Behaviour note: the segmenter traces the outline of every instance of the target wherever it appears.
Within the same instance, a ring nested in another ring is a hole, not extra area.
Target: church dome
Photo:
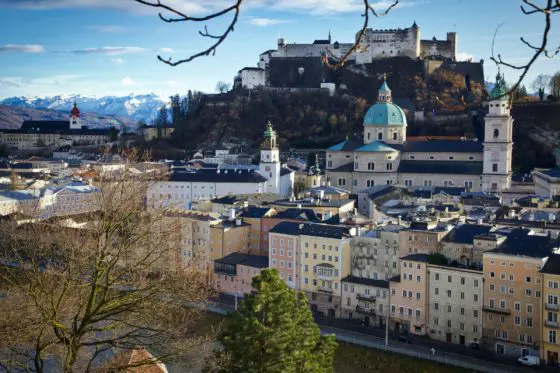
[[[403,110],[399,106],[392,103],[392,93],[384,77],[384,81],[378,92],[378,99],[376,103],[369,108],[365,115],[363,125],[366,126],[392,125],[393,126],[406,126],[406,116]]]
[[[363,124],[365,126],[388,125],[403,126],[407,126],[406,120],[406,116],[403,110],[399,106],[392,103],[378,102],[370,107],[366,113]]]

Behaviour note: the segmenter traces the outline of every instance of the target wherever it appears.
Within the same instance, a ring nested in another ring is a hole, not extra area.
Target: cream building
[[[429,306],[428,335],[432,338],[449,343],[467,345],[474,342],[479,343],[482,335],[482,327],[483,276],[484,272],[453,267],[434,265],[428,265],[428,302]]]
[[[341,304],[342,310],[341,317],[352,319],[359,319],[363,321],[364,325],[372,325],[383,326],[386,322],[386,318],[389,308],[389,282],[386,280],[379,280],[369,279],[351,276],[342,279],[342,300]]]
[[[392,93],[385,81],[379,90],[377,103],[371,106],[364,117],[362,138],[344,141],[327,149],[327,179],[332,185],[348,189],[355,193],[375,185],[393,184],[408,187],[462,187],[470,191],[502,191],[510,189],[511,183],[512,139],[512,120],[507,96],[501,97],[506,90],[504,78],[498,74],[495,87],[492,91],[488,114],[485,120],[485,142],[474,140],[454,140],[407,141],[406,136],[407,121],[405,112],[392,102]]]

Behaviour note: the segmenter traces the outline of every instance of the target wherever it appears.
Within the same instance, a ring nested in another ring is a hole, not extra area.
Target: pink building
[[[304,223],[313,222],[318,223],[323,222],[312,209],[291,208],[280,212],[275,215],[270,217],[264,217],[261,222],[261,250],[264,254],[262,255],[268,255],[268,251],[270,246],[269,241],[269,233],[275,226],[284,221]]]
[[[213,282],[215,287],[218,292],[232,295],[236,294],[241,297],[252,291],[252,279],[260,273],[262,269],[268,267],[268,258],[264,256],[247,254],[235,252],[214,261],[214,265]]]
[[[300,289],[300,278],[298,269],[300,266],[299,231],[300,231],[299,222],[290,222],[286,221],[278,224],[270,230],[269,235],[270,250],[269,251],[269,267],[277,269],[280,275],[291,288]]]

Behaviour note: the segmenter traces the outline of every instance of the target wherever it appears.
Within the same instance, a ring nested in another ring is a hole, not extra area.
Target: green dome
[[[266,128],[264,132],[264,136],[265,138],[269,138],[275,136],[276,136],[276,132],[273,129],[271,122],[269,121],[267,124]]]
[[[363,123],[364,126],[392,125],[399,126],[407,126],[406,117],[404,112],[399,106],[392,103],[384,102],[378,102],[370,107],[366,113]]]

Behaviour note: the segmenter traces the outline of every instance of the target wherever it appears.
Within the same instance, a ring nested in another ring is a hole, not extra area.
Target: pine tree
[[[236,373],[326,373],[333,372],[334,353],[337,345],[334,336],[321,336],[320,330],[314,321],[305,295],[288,287],[275,269],[266,269],[253,279],[253,288],[257,291],[246,296],[240,304],[239,310],[234,313],[218,338],[224,348],[216,352],[205,368],[205,372]],[[212,368],[209,364],[221,363],[220,368]]]

